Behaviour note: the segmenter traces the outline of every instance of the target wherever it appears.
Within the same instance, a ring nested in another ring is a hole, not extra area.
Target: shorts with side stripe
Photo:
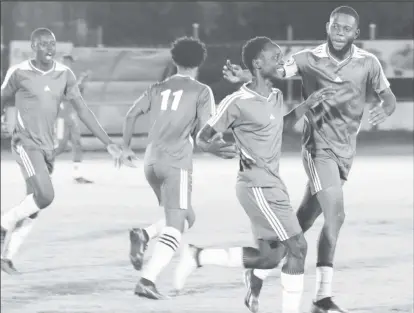
[[[26,180],[37,175],[41,177],[47,177],[53,172],[54,168],[55,154],[54,150],[44,150],[36,147],[26,146],[19,143],[12,145],[12,153],[20,167],[23,175]]]
[[[243,183],[238,181],[236,188],[237,198],[251,221],[252,229],[255,239],[270,240],[274,241],[277,240],[284,241],[292,237],[301,233],[302,231],[295,213],[291,206],[289,196],[285,189],[274,187],[250,187]]]
[[[305,149],[302,149],[302,159],[307,176],[308,176],[310,189],[312,194],[315,194],[320,191],[333,186],[342,186],[344,181],[346,181],[352,165],[353,158],[343,158],[336,155],[329,149],[317,150],[312,153]]]
[[[166,209],[192,209],[191,203],[192,185],[192,173],[190,170],[182,169],[166,165],[156,163],[154,164],[144,164],[144,171],[147,180],[156,195],[160,206],[162,206]]]

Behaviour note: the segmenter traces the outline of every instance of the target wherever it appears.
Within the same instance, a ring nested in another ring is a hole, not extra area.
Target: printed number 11
[[[160,93],[162,97],[161,107],[160,109],[164,111],[168,109],[167,108],[171,92],[170,88]],[[183,93],[183,90],[179,90],[173,93],[173,99],[172,103],[171,108],[172,111],[176,111],[179,105],[179,103]]]

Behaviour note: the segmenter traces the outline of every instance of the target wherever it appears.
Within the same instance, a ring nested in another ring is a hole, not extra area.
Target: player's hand
[[[381,105],[379,105],[369,110],[369,116],[368,120],[370,124],[375,125],[379,124],[383,122],[387,119],[388,115],[386,113],[384,109]]]
[[[221,158],[227,159],[231,159],[237,156],[237,150],[235,144],[225,142],[223,139],[223,135],[221,133],[214,136],[209,145],[208,151],[213,154]]]
[[[124,164],[126,166],[134,168],[138,168],[137,167],[136,163],[139,159],[132,150],[132,149],[128,147],[124,147],[123,149],[122,164]]]
[[[331,87],[325,87],[313,93],[308,97],[306,101],[309,107],[313,108],[317,106],[324,101],[332,99],[336,92],[336,90]]]
[[[223,78],[232,83],[238,83],[242,82],[243,73],[243,69],[239,65],[233,64],[228,59],[223,67]]]
[[[114,159],[115,165],[116,168],[120,168],[120,167],[122,163],[123,152],[122,149],[116,144],[112,143],[106,146],[108,152],[112,157]]]

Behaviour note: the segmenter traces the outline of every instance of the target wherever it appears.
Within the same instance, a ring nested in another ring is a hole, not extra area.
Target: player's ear
[[[36,51],[36,40],[33,40],[31,43],[31,47],[33,51]]]
[[[252,62],[254,68],[257,69],[261,68],[261,62],[259,58],[256,59],[255,58]]]
[[[359,37],[360,33],[360,29],[358,27],[357,30],[356,29],[354,39],[357,39]]]
[[[329,28],[330,22],[327,22],[326,25],[326,32],[328,35],[329,31]]]

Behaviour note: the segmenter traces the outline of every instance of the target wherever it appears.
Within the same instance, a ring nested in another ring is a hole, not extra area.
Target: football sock
[[[317,266],[316,269],[316,289],[315,300],[318,301],[324,298],[331,297],[332,293],[333,268],[332,266]]]
[[[10,238],[3,249],[1,257],[3,259],[7,259],[11,260],[15,255],[32,229],[36,219],[26,218],[22,222],[21,226],[14,229],[10,235]]]
[[[283,290],[282,307],[282,313],[300,313],[301,301],[303,290],[304,278],[304,274],[298,274],[294,275],[285,273],[282,270],[281,277],[281,282]]]
[[[201,250],[198,257],[200,265],[213,265],[229,267],[243,267],[243,247],[234,247],[227,249],[217,249],[209,248]]]
[[[264,280],[270,275],[273,270],[274,269],[254,269],[253,274],[257,277],[262,280]]]
[[[178,248],[180,244],[182,234],[176,229],[172,227],[165,227],[162,232],[155,245],[152,256],[147,265],[143,271],[142,278],[146,279],[154,283],[161,272],[169,263]]]
[[[39,209],[34,200],[33,194],[29,194],[20,204],[14,207],[3,215],[1,218],[1,226],[7,230],[11,230],[15,227],[17,223],[25,218],[30,216],[35,213],[39,212]]]
[[[148,240],[151,240],[159,236],[166,225],[165,219],[161,219],[155,223],[150,225],[145,228],[144,229],[144,233],[146,233]],[[189,227],[188,228],[188,223],[186,219],[185,221],[185,230],[183,231],[187,231]]]

